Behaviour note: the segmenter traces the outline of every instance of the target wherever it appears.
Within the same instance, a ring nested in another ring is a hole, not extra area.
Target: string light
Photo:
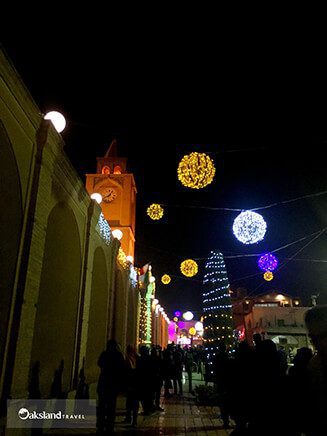
[[[274,277],[272,272],[270,271],[266,271],[263,276],[266,281],[270,281],[273,280]]]
[[[171,278],[168,274],[164,274],[161,278],[162,283],[166,285],[167,284],[169,284],[171,282]]]
[[[259,258],[258,263],[259,268],[264,271],[273,271],[277,268],[278,262],[277,257],[270,253],[266,253]]]
[[[212,363],[216,352],[221,341],[225,343],[228,351],[233,352],[233,336],[228,334],[228,332],[232,333],[232,307],[229,289],[229,283],[224,259],[221,253],[212,251],[210,256],[205,265],[205,273],[203,283],[204,288],[203,297],[203,311],[205,314],[203,318],[203,336],[205,343],[209,343],[213,345],[207,353],[208,363]]]
[[[105,245],[109,245],[111,240],[111,230],[109,225],[107,221],[104,217],[103,213],[101,211],[98,221],[97,226],[100,236],[104,241],[107,244]]]
[[[212,182],[215,175],[215,167],[213,162],[211,158],[207,155],[203,153],[192,152],[192,153],[183,157],[179,164],[177,172],[178,178],[184,186],[194,189],[198,189],[203,188]]]
[[[261,215],[257,213],[248,210],[241,213],[235,218],[233,225],[233,232],[236,238],[241,242],[245,244],[253,244],[263,240],[265,235],[267,226],[265,221]]]
[[[196,275],[198,271],[198,267],[197,263],[194,260],[190,259],[186,259],[188,260],[183,261],[180,266],[181,272],[187,277],[192,277]]]
[[[162,218],[164,213],[164,209],[158,204],[152,203],[147,209],[147,213],[149,217],[153,220],[158,220]]]

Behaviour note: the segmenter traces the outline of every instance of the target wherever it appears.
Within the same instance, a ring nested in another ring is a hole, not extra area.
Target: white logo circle
[[[29,413],[28,409],[24,408],[22,408],[18,411],[18,415],[20,419],[25,420],[29,417]]]

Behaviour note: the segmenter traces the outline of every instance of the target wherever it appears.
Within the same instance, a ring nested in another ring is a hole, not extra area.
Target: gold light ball
[[[180,266],[181,272],[187,277],[192,277],[196,275],[198,271],[198,267],[197,263],[194,260],[190,259],[186,259],[188,260],[183,261]]]
[[[171,282],[171,278],[168,274],[164,274],[161,279],[162,283],[165,284],[169,284]]]
[[[189,330],[189,334],[192,336],[194,336],[196,333],[196,329],[193,327],[192,326]]]
[[[270,271],[266,271],[263,276],[266,281],[271,281],[273,278],[274,277],[272,272]]]
[[[152,203],[147,209],[147,213],[150,218],[154,220],[158,220],[161,219],[164,213],[164,211],[162,207],[158,204]]]
[[[192,153],[183,157],[179,164],[177,172],[178,174],[178,178],[184,186],[194,189],[198,189],[203,188],[212,182],[215,175],[215,168],[213,160],[209,156],[204,153],[192,152]]]

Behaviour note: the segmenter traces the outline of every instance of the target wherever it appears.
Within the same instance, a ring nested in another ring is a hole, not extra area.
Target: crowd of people
[[[278,348],[271,339],[263,339],[260,334],[254,334],[252,345],[245,341],[239,343],[233,357],[227,352],[224,343],[220,344],[213,363],[214,381],[218,394],[218,401],[224,426],[228,429],[231,418],[236,425],[232,435],[276,435],[299,436],[303,435],[314,436],[326,434],[327,422],[327,306],[317,306],[306,312],[305,321],[309,334],[315,349],[315,353],[310,347],[303,347],[297,350],[291,365],[288,365],[286,351]]]
[[[100,369],[100,374],[97,387],[98,399],[98,408],[97,427],[99,433],[112,432],[114,428],[117,398],[119,394],[124,394],[126,398],[126,411],[125,422],[136,428],[140,404],[142,408],[142,415],[150,415],[155,412],[164,410],[160,403],[162,390],[165,398],[175,395],[183,396],[183,386],[182,379],[184,369],[188,376],[188,391],[193,393],[192,378],[192,372],[201,371],[205,357],[203,348],[183,348],[173,343],[163,349],[159,346],[148,347],[142,344],[138,351],[132,346],[128,344],[125,358],[116,341],[109,340],[105,351],[101,353],[98,362]]]
[[[277,348],[276,344],[270,339],[263,339],[259,333],[253,336],[253,345],[244,340],[238,344],[233,354],[227,351],[224,343],[220,343],[213,362],[207,362],[205,348],[182,348],[171,343],[163,350],[158,346],[147,347],[143,345],[138,350],[128,345],[125,358],[115,340],[108,341],[107,348],[100,356],[98,362],[101,371],[97,387],[98,399],[98,412],[97,427],[99,433],[105,432],[110,433],[114,428],[117,396],[121,393],[126,394],[126,423],[136,426],[140,403],[142,407],[142,415],[150,415],[157,411],[164,411],[160,402],[162,392],[165,398],[174,395],[183,395],[182,375],[184,370],[188,375],[188,391],[193,394],[192,373],[204,371],[204,382],[209,383],[208,373],[212,375],[210,379],[216,388],[221,417],[227,429],[232,419],[236,425],[232,435],[266,435],[315,436],[325,434],[327,425],[327,306],[316,306],[307,312],[305,320],[309,335],[315,348],[315,353],[308,346],[298,349],[290,367],[285,351]]]

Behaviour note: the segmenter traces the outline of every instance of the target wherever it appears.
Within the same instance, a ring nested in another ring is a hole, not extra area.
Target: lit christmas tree
[[[229,290],[229,281],[227,276],[227,272],[223,256],[220,252],[211,251],[211,254],[205,265],[205,272],[203,284],[204,289],[203,294],[203,313],[204,334],[203,336],[207,358],[208,358],[209,364],[213,362],[215,354],[217,351],[219,343],[224,342],[228,352],[232,352],[234,343],[232,317],[232,308]]]

